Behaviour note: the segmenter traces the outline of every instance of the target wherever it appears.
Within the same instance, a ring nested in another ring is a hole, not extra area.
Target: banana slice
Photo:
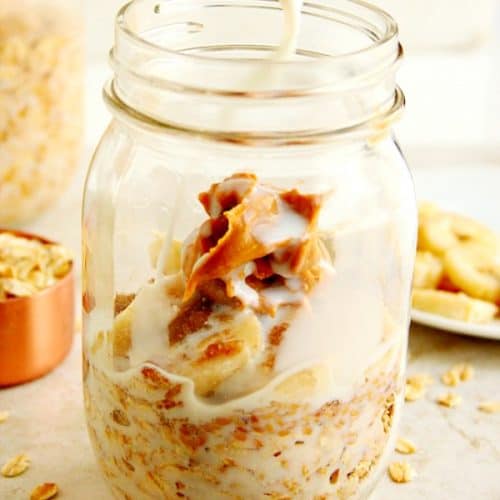
[[[254,313],[246,313],[235,318],[233,322],[228,322],[224,328],[189,347],[184,344],[179,347],[179,358],[175,359],[172,368],[173,372],[190,378],[194,381],[196,393],[201,396],[206,396],[213,392],[219,385],[247,365],[250,359],[261,347],[262,339],[260,323]]]
[[[430,252],[418,251],[416,257],[414,272],[413,285],[414,288],[427,289],[436,289],[443,276],[443,265],[440,259]]]
[[[413,291],[412,300],[412,306],[416,309],[436,314],[453,319],[467,322],[482,323],[490,321],[494,318],[498,311],[498,309],[495,305],[488,302],[472,298],[462,293],[454,293],[437,290],[423,290],[417,289]]]
[[[275,388],[275,392],[280,399],[291,399],[295,401],[299,401],[311,396],[317,391],[326,385],[329,379],[329,372],[326,366],[322,365],[318,365],[298,372],[288,377]]]
[[[126,357],[130,351],[131,345],[131,327],[133,312],[133,306],[129,306],[119,314],[115,318],[111,332],[111,339],[113,347],[113,355],[116,357]]]
[[[441,209],[436,205],[430,202],[420,202],[418,206],[418,213],[419,229],[417,249],[423,251],[428,250],[422,247],[422,239],[420,234],[422,225],[427,222],[430,218],[442,214]]]
[[[182,242],[177,240],[173,240],[163,271],[165,275],[175,274],[181,269],[181,260]],[[154,234],[154,238],[149,247],[149,254],[151,265],[156,268],[161,251],[166,236],[162,233],[157,232]]]
[[[451,282],[470,296],[480,299],[499,304],[500,302],[500,250],[478,244],[468,244],[453,248],[447,252],[444,258],[444,265],[445,271]]]
[[[427,217],[431,217],[436,215],[442,213],[442,210],[435,204],[431,202],[420,202],[418,208],[418,212],[419,220],[420,220]]]
[[[419,231],[419,249],[429,251],[441,257],[448,250],[460,244],[472,242],[495,248],[500,247],[500,238],[488,228],[480,223],[472,219],[461,215],[448,213],[433,214],[429,212],[420,220]]]

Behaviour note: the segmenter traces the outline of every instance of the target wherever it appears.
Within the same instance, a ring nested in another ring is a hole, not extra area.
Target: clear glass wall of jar
[[[411,177],[390,129],[404,102],[394,80],[400,54],[396,26],[388,15],[363,3],[321,0],[305,4],[298,55],[289,63],[268,60],[280,39],[283,16],[278,3],[269,0],[173,1],[167,3],[139,0],[118,15],[116,44],[111,57],[116,77],[105,88],[105,97],[114,117],[97,151],[88,176],[84,206],[84,394],[89,431],[98,460],[116,498],[248,498],[365,498],[373,488],[392,449],[402,401],[410,290],[416,235],[416,210]]]
[[[83,54],[83,35],[84,29],[80,0],[0,0],[0,224],[7,225],[22,223],[36,216],[55,201],[67,185],[79,161],[83,136]]]

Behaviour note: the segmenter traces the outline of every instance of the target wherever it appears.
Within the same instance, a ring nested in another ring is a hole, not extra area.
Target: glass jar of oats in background
[[[80,0],[0,0],[0,226],[26,222],[55,202],[67,185],[80,159],[83,129],[83,85],[84,71],[83,36],[84,30]]]
[[[105,100],[115,116],[97,150],[87,181],[83,215],[84,251],[84,394],[89,432],[99,464],[116,498],[260,499],[265,498],[366,498],[376,483],[393,448],[403,397],[403,379],[407,342],[410,286],[416,241],[416,209],[410,173],[390,128],[405,101],[394,80],[401,53],[394,21],[383,12],[366,4],[343,0],[317,0],[303,5],[297,47],[279,51],[284,16],[278,2],[266,0],[244,1],[137,0],[120,11],[112,59],[115,77],[105,88]]]

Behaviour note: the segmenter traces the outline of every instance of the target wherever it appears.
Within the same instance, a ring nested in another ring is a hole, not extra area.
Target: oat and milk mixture
[[[369,228],[347,233],[333,242],[317,229],[323,206],[333,192],[306,193],[278,188],[249,173],[238,173],[220,181],[198,195],[207,217],[184,241],[154,241],[150,253],[159,273],[134,294],[116,295],[113,329],[100,330],[97,310],[91,313],[84,348],[85,401],[91,438],[101,465],[118,499],[158,498],[226,499],[297,498],[309,499],[356,498],[370,489],[394,437],[391,429],[398,412],[401,389],[402,332],[407,327],[391,317],[373,283],[379,278],[370,275],[373,262],[358,259],[365,232],[373,232],[374,246],[369,250],[377,260],[376,242],[385,238],[384,228]],[[354,312],[356,295],[365,305],[365,318]],[[368,279],[362,290],[351,291],[357,275]]]

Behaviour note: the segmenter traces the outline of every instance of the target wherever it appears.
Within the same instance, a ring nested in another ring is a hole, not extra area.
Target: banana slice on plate
[[[444,255],[446,251],[460,244],[469,243],[475,243],[494,248],[500,248],[500,238],[488,228],[482,224],[472,219],[461,215],[443,212],[441,213],[433,213],[428,211],[420,220],[418,239],[419,243],[419,249],[429,251],[436,255],[440,256]]]
[[[500,250],[479,244],[471,244],[461,245],[451,249],[445,254],[444,261],[444,269],[451,282],[470,296],[479,299],[495,303],[500,305]]]
[[[499,309],[492,303],[472,298],[463,293],[454,293],[438,290],[424,290],[414,289],[412,296],[412,305],[415,309],[435,314],[460,321],[475,323],[484,323],[493,320]]]
[[[442,213],[442,210],[435,204],[431,202],[425,202],[420,202],[418,206],[418,214],[419,220],[421,220],[427,217],[431,217],[436,215]]]
[[[416,257],[413,281],[413,287],[421,289],[433,289],[437,288],[443,277],[443,265],[441,259],[430,252],[422,251],[418,251]]]

